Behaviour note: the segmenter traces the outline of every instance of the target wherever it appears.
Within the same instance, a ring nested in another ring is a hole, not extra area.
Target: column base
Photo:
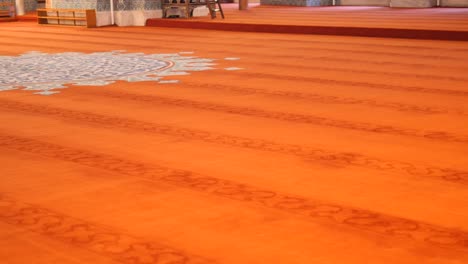
[[[150,18],[162,18],[162,10],[147,10],[143,11],[137,10],[131,11],[114,11],[114,20],[116,25],[121,26],[146,26],[146,20]],[[96,12],[96,21],[97,26],[104,26],[111,25],[111,11],[104,11],[102,12]]]

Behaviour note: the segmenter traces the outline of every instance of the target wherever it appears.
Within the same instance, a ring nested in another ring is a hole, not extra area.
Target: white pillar
[[[115,20],[114,15],[114,1],[112,0],[110,0],[110,9],[111,21],[111,25],[114,25],[115,23],[114,18]]]
[[[25,13],[24,4],[24,0],[15,0],[16,4],[16,14],[19,15],[24,15]]]

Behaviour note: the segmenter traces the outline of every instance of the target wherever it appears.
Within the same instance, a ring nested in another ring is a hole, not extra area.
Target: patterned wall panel
[[[13,0],[0,0],[0,3],[7,3],[14,4],[15,1]],[[0,10],[9,10],[9,6],[5,5],[0,5]]]
[[[53,2],[54,8],[68,8],[95,9],[98,11],[110,11],[110,0],[56,0]],[[161,0],[114,0],[114,10],[117,11],[142,10],[152,10],[161,9]]]
[[[150,10],[161,9],[161,1],[159,0],[116,0],[114,8],[120,11],[133,10]]]
[[[96,9],[96,0],[55,0],[51,3],[53,3],[53,8],[73,9]]]
[[[31,12],[36,10],[37,8],[37,0],[24,0],[24,6],[25,12]]]
[[[299,6],[323,6],[332,5],[332,0],[260,0],[261,5],[280,5]]]
[[[110,1],[108,0],[95,0],[96,4],[96,10],[99,11],[110,11]],[[117,3],[117,0],[114,0],[114,5],[116,1]]]
[[[391,0],[336,0],[336,5],[340,5],[359,6],[389,6]]]

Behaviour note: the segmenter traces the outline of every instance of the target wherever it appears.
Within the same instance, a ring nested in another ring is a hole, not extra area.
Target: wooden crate
[[[89,28],[96,27],[96,11],[93,9],[83,10],[85,9],[59,9],[48,8],[44,9],[37,9],[37,18],[39,24],[49,24],[64,25],[85,26]]]

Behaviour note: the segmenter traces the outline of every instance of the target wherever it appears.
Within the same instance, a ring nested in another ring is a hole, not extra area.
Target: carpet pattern
[[[7,264],[34,263],[107,263],[141,264],[156,263],[341,263],[403,263],[460,264],[468,261],[468,126],[467,84],[468,46],[466,42],[230,32],[139,27],[113,27],[90,29],[67,27],[46,27],[27,22],[0,23],[0,70],[8,66],[10,70],[2,72],[1,85],[15,78],[19,89],[0,91],[0,259]],[[139,74],[146,68],[160,79],[170,60],[163,53],[181,60],[195,60],[191,65],[205,70],[180,70],[189,74],[163,76],[170,86],[152,80],[132,82],[119,76],[120,72]],[[44,82],[54,75],[69,87],[51,96],[40,96],[22,87],[32,80]],[[105,72],[94,71],[88,57],[102,68],[102,60],[116,66],[104,77],[106,83],[86,82],[85,86],[78,85],[86,71],[101,77]],[[69,66],[82,65],[84,71],[74,70],[68,75],[63,73],[65,56],[75,56]],[[23,64],[13,60],[35,57],[44,63]],[[39,65],[43,74],[30,75]],[[141,68],[131,68],[133,58]],[[14,76],[8,75],[13,67],[17,70]]]
[[[190,74],[186,71],[200,71],[213,69],[213,60],[193,57],[182,56],[178,53],[172,54],[155,54],[147,55],[139,53],[129,53],[125,54],[120,51],[102,52],[88,54],[73,52],[50,54],[32,51],[18,56],[0,56],[0,65],[5,66],[0,69],[0,91],[17,89],[22,86],[26,90],[38,91],[35,94],[48,95],[58,93],[57,88],[66,88],[65,84],[102,86],[110,84],[118,80],[133,82],[142,81],[157,81],[161,83],[174,83],[178,80],[164,81],[161,76],[181,75]],[[182,52],[182,54],[191,54],[194,52]]]

